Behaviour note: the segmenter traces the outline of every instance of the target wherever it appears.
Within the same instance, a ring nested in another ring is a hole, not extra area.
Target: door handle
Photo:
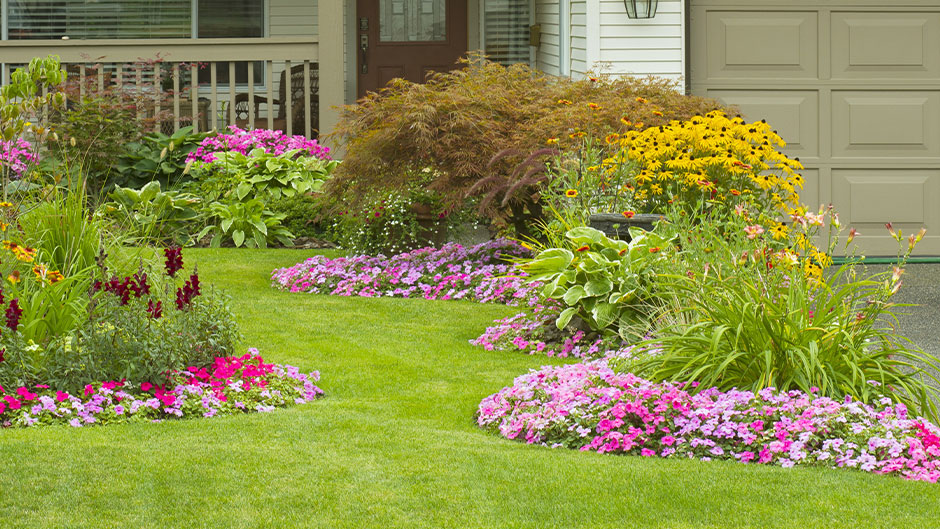
[[[369,38],[368,34],[360,34],[360,48],[362,56],[360,70],[361,68],[361,74],[368,74],[367,56],[367,52],[369,47]]]

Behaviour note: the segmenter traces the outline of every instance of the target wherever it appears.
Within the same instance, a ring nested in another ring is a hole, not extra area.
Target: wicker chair
[[[290,81],[291,91],[290,98],[286,97],[286,81],[287,69],[281,72],[278,89],[278,95],[272,102],[274,109],[273,129],[287,132],[287,106],[290,101],[292,118],[291,122],[293,134],[304,134],[306,113],[307,109],[304,104],[304,65],[291,66],[290,73]],[[311,136],[315,138],[318,134],[319,101],[318,92],[319,71],[317,63],[311,63],[309,72],[310,94],[310,112]],[[249,126],[250,110],[249,96],[245,93],[236,94],[235,103],[236,125],[243,128]],[[259,118],[261,106],[268,104],[267,95],[254,94],[254,118],[253,128],[268,129],[268,118]]]

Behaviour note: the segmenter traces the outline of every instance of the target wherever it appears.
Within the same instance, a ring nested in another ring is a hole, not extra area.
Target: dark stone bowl
[[[635,226],[647,231],[652,231],[655,223],[664,218],[661,214],[637,214],[630,218],[618,213],[599,213],[590,215],[589,222],[589,226],[605,233],[608,237],[629,242],[631,239],[629,233],[629,228]]]

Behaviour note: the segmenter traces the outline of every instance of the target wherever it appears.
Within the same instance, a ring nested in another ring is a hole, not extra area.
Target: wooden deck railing
[[[0,83],[8,82],[11,70],[37,56],[58,55],[70,78],[77,79],[82,90],[115,88],[152,98],[154,115],[170,111],[171,119],[161,125],[168,133],[191,123],[196,130],[217,129],[232,125],[248,128],[280,129],[287,133],[316,137],[319,127],[319,49],[317,39],[313,38],[212,39],[13,41],[0,41],[0,57],[4,61],[0,71]]]

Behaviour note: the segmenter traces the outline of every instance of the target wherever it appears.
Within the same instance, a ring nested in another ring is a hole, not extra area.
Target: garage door
[[[691,0],[691,91],[738,106],[749,120],[766,119],[788,143],[787,154],[798,157],[806,168],[803,201],[807,204],[834,203],[843,218],[859,230],[862,249],[869,255],[893,255],[897,245],[887,234],[883,224],[891,222],[908,234],[926,226],[929,235],[918,248],[918,255],[940,255],[940,1],[839,1]]]

